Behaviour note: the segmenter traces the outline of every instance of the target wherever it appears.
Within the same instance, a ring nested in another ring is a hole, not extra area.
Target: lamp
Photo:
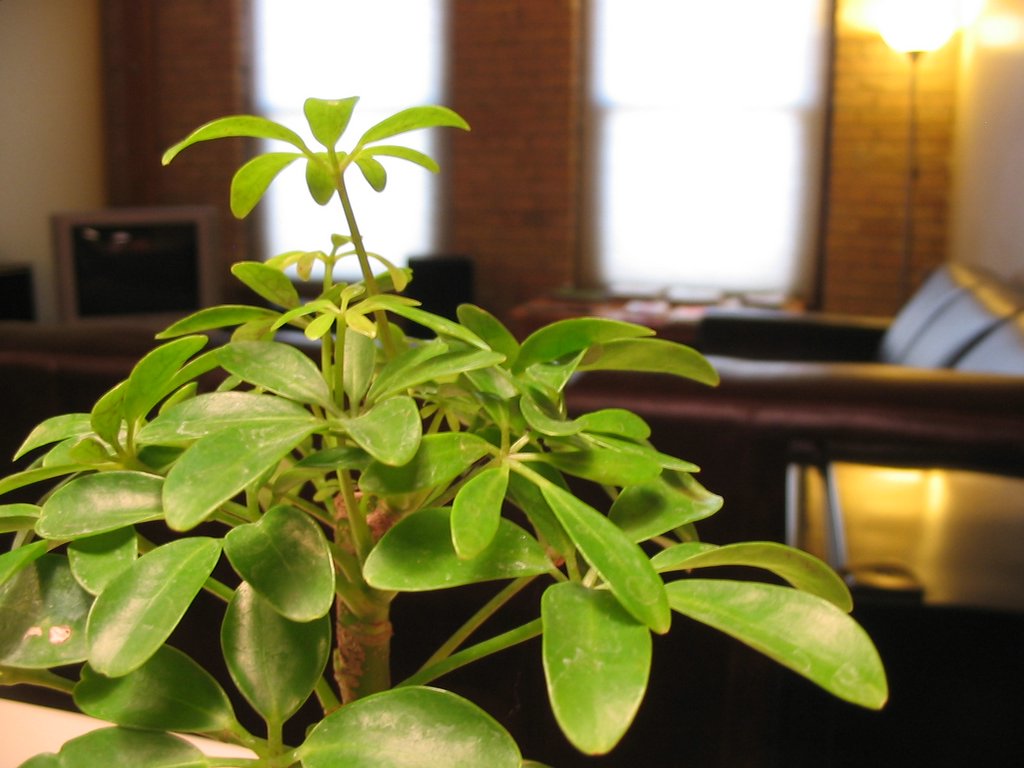
[[[914,232],[915,189],[919,171],[917,152],[917,89],[919,59],[922,53],[936,50],[946,43],[962,22],[964,8],[959,0],[888,0],[876,9],[876,20],[880,34],[891,49],[909,56],[907,148],[907,169],[904,208],[904,237],[901,264],[900,284],[903,300],[910,296]]]

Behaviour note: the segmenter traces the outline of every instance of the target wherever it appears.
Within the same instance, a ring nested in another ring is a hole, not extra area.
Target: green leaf
[[[509,481],[509,498],[512,503],[524,512],[543,543],[560,556],[565,557],[574,550],[574,545],[538,486],[518,473],[512,472]],[[547,465],[537,465],[534,469],[538,474],[545,475],[552,482],[558,483],[563,482],[557,471]]]
[[[374,158],[365,156],[361,154],[355,158],[355,162],[360,171],[367,182],[375,191],[380,192],[385,189],[387,181],[387,174],[386,170],[382,164]]]
[[[636,542],[642,542],[688,524],[710,517],[722,507],[722,498],[707,491],[690,474],[667,472],[660,477],[650,481],[624,488],[614,502],[609,512],[609,518]]]
[[[163,512],[161,496],[164,481],[161,477],[141,472],[125,471],[113,471],[80,476],[57,489],[45,502],[36,528],[38,534],[49,539],[74,539],[114,530],[140,522],[159,519]]]
[[[32,430],[18,449],[13,459],[17,459],[37,448],[62,441],[69,438],[84,436],[92,432],[92,428],[89,414],[81,413],[72,413],[52,417],[43,421]]]
[[[83,465],[72,464],[68,465],[46,466],[15,473],[0,479],[0,495],[25,487],[32,484],[90,469],[90,467]]]
[[[210,764],[199,749],[183,739],[164,732],[136,730],[116,727],[94,730],[65,743],[59,753],[59,768],[91,768],[96,765],[105,768],[207,768]]]
[[[221,643],[225,660],[233,681],[252,706],[270,723],[281,724],[295,713],[309,697],[326,666],[331,646],[331,627],[328,615],[311,622],[295,622],[283,617],[249,585],[243,582],[236,591],[225,615],[221,631]]]
[[[416,401],[407,396],[397,396],[380,402],[357,418],[342,420],[342,424],[352,439],[378,461],[391,466],[404,465],[414,457],[419,447],[422,436],[422,425]]]
[[[246,581],[282,615],[294,621],[304,622],[319,618],[330,610],[334,597],[334,566],[328,543],[321,528],[305,514],[292,507],[280,506],[270,510],[257,522],[236,527],[227,534],[224,540],[225,553],[237,573]]]
[[[620,339],[609,341],[591,350],[580,365],[580,370],[615,370],[632,372],[663,373],[692,379],[712,386],[718,384],[718,375],[710,363],[697,351],[684,345],[661,339]]]
[[[100,594],[112,580],[129,567],[136,560],[138,553],[137,541],[134,529],[130,526],[72,541],[68,547],[68,558],[74,576],[86,591],[94,595]]]
[[[456,552],[462,559],[471,559],[477,556],[491,544],[498,530],[502,508],[509,481],[509,471],[506,466],[489,468],[467,481],[458,492],[453,503],[451,517],[451,530],[452,542]]]
[[[385,364],[380,371],[366,395],[368,402],[390,393],[403,392],[407,387],[406,381],[411,380],[411,373],[429,359],[444,354],[449,348],[446,343],[435,340],[417,346],[413,346],[403,351]],[[356,332],[349,329],[353,334],[360,335]]]
[[[388,294],[374,296],[365,302],[369,309],[385,309],[433,331],[439,336],[458,340],[480,349],[488,349],[487,344],[468,329],[458,323],[410,305],[402,297]]]
[[[332,150],[348,126],[354,109],[360,97],[351,97],[344,99],[327,100],[315,98],[307,98],[304,103],[304,113],[314,138],[328,149]]]
[[[184,149],[198,142],[229,137],[244,137],[279,140],[287,142],[307,155],[308,149],[298,134],[284,126],[259,116],[237,115],[218,119],[205,124],[196,129],[184,139],[166,150],[162,158],[162,164],[167,165]]]
[[[560,413],[552,403],[548,402],[535,391],[527,390],[520,399],[520,411],[523,417],[531,428],[544,435],[562,437],[578,434],[582,428],[576,421],[565,418],[564,414]]]
[[[378,400],[400,391],[405,391],[424,383],[438,381],[455,377],[459,374],[490,367],[501,363],[504,359],[501,354],[487,350],[471,349],[458,349],[433,357],[405,370],[403,376],[399,379],[388,378],[383,385],[379,379],[371,388],[369,395],[370,399]]]
[[[20,571],[46,554],[49,549],[53,547],[55,543],[44,540],[37,540],[0,554],[0,585],[5,583]]]
[[[682,545],[664,550],[653,557],[651,562],[659,572],[721,566],[745,566],[765,569],[783,578],[794,587],[827,600],[843,611],[850,612],[853,608],[853,601],[846,583],[826,564],[817,558],[803,551],[774,542],[744,542],[693,552]]]
[[[581,415],[576,421],[582,431],[593,433],[616,435],[629,440],[640,441],[648,439],[651,433],[650,428],[642,418],[629,410],[617,408],[609,408]]]
[[[261,262],[243,261],[234,264],[231,269],[232,274],[258,295],[276,305],[288,309],[300,306],[301,300],[295,286],[285,273],[280,270]]]
[[[175,375],[186,361],[205,346],[208,340],[205,336],[186,336],[164,344],[146,354],[134,367],[128,378],[123,394],[123,408],[124,416],[129,422],[133,422],[149,413],[154,406],[177,387]]]
[[[306,159],[305,176],[307,187],[312,197],[317,204],[324,206],[330,201],[336,190],[335,179],[329,158],[326,153],[319,153]],[[299,267],[299,273],[307,280],[309,275],[303,275],[303,271],[301,261]]]
[[[841,699],[872,709],[881,708],[889,695],[883,666],[877,652],[864,630],[845,612],[823,599],[792,588],[759,583],[718,580],[684,579],[667,584],[670,604],[674,610],[728,634],[810,680]]]
[[[296,753],[305,768],[482,768],[520,768],[522,759],[514,740],[493,718],[475,705],[453,693],[432,688],[410,686],[395,689],[363,698],[339,709],[318,724]]]
[[[651,335],[655,332],[648,328],[630,323],[604,318],[570,318],[555,322],[530,334],[522,343],[513,370],[521,372],[535,364],[555,361],[568,355],[574,354],[598,344],[603,344],[620,339]]]
[[[200,310],[172,324],[164,330],[157,334],[156,338],[160,339],[169,338],[211,330],[240,325],[256,321],[274,321],[280,314],[267,308],[242,305],[223,305]]]
[[[422,591],[440,589],[486,581],[515,578],[549,572],[552,566],[539,543],[511,521],[502,519],[490,544],[473,559],[460,558],[453,546],[449,509],[423,509],[400,521],[385,534],[368,556],[364,569],[364,577],[374,588],[404,591]]]
[[[224,691],[212,676],[187,655],[174,648],[163,645],[142,666],[122,677],[112,678],[98,674],[88,664],[82,669],[81,680],[74,688],[74,702],[83,713],[122,726],[145,729],[200,733],[227,730],[236,722],[231,705]]]
[[[388,145],[380,145],[364,149],[360,154],[364,157],[387,156],[402,159],[420,166],[436,174],[440,169],[438,165],[432,158],[421,152],[404,146]]]
[[[343,389],[350,403],[360,403],[367,392],[375,372],[377,351],[373,340],[346,327],[344,337],[344,352]]]
[[[579,750],[590,755],[606,754],[617,744],[632,723],[645,694],[651,664],[652,644],[649,629],[624,611],[615,598],[609,592],[590,590],[570,581],[549,586],[544,593],[541,605],[543,625],[543,661],[549,696],[556,719],[569,741]]]
[[[41,509],[38,505],[24,503],[0,505],[0,533],[7,533],[16,531],[33,529],[40,513]]]
[[[658,476],[661,471],[661,465],[650,457],[646,456],[606,449],[590,449],[586,450],[550,452],[532,454],[539,460],[547,462],[566,474],[590,480],[604,485],[623,486],[646,482]]]
[[[245,218],[259,202],[272,182],[284,169],[303,156],[299,153],[287,152],[275,152],[258,155],[241,166],[232,178],[230,189],[230,207],[234,216],[239,219]]]
[[[316,365],[300,350],[292,346],[278,342],[266,341],[231,342],[218,350],[218,358],[225,370],[257,386],[291,399],[301,402],[316,404],[333,410],[333,405],[328,387]]]
[[[97,400],[90,414],[90,423],[94,432],[102,439],[109,444],[116,444],[120,435],[123,419],[123,402],[127,381],[126,380],[117,384]]]
[[[139,668],[156,652],[176,626],[216,565],[221,549],[220,541],[203,536],[176,540],[158,547],[141,557],[110,583],[96,601],[88,620],[89,662],[95,670],[109,677],[121,676]]]
[[[381,121],[365,132],[358,142],[359,147],[410,131],[434,127],[453,127],[469,130],[469,126],[462,117],[450,109],[440,106],[422,106],[405,109]]]
[[[181,531],[189,530],[204,520],[218,508],[272,468],[317,429],[317,424],[305,419],[260,426],[237,425],[228,427],[197,441],[185,451],[168,473],[163,491],[164,512],[169,527]]]
[[[293,401],[270,395],[262,395],[250,392],[230,391],[202,394],[167,409],[138,432],[137,441],[142,444],[181,445],[231,427],[257,428],[267,426],[307,422],[311,424],[317,423],[316,418],[301,405]]]
[[[65,557],[47,554],[26,565],[0,587],[0,664],[16,668],[43,669],[84,661],[87,656],[86,623],[93,599],[75,580]]]
[[[672,621],[664,586],[644,552],[609,519],[567,491],[548,482],[540,486],[543,495],[579,550],[607,584],[624,608],[638,620],[660,634],[667,632]]]
[[[472,464],[489,452],[492,446],[474,433],[455,433],[444,433],[424,436],[414,457],[404,465],[395,467],[376,461],[370,464],[360,478],[360,485],[363,491],[380,495],[403,494],[427,488],[444,486],[470,468]]]
[[[475,305],[469,304],[462,304],[457,309],[457,316],[460,322],[489,345],[492,350],[504,354],[509,365],[513,364],[519,352],[519,344],[513,335],[494,315]]]

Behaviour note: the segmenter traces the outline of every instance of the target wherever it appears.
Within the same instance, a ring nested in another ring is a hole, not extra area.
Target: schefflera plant
[[[232,137],[278,140],[288,149],[259,155],[239,169],[231,185],[231,210],[244,218],[285,166],[304,162],[309,191],[317,204],[340,203],[344,228],[326,251],[298,251],[234,265],[233,274],[263,301],[204,309],[166,328],[158,345],[89,412],[55,416],[31,432],[18,454],[40,453],[30,468],[0,480],[0,492],[48,482],[40,503],[0,505],[0,527],[14,534],[14,547],[0,558],[0,683],[41,685],[68,692],[81,711],[113,723],[25,764],[35,767],[94,765],[175,766],[254,765],[324,767],[528,766],[511,735],[478,706],[435,685],[446,673],[538,636],[551,708],[568,741],[587,754],[607,753],[627,730],[647,690],[653,635],[668,632],[674,613],[708,624],[743,641],[846,701],[877,709],[888,696],[884,672],[872,643],[852,617],[847,586],[822,561],[769,541],[718,546],[699,541],[693,524],[717,512],[722,501],[695,481],[696,466],[652,447],[646,422],[621,408],[568,416],[563,392],[577,372],[611,370],[675,375],[714,385],[717,374],[695,350],[656,338],[649,328],[609,319],[581,318],[555,322],[520,341],[480,306],[462,305],[457,322],[426,312],[403,294],[411,274],[365,248],[346,186],[353,166],[379,192],[388,182],[382,159],[406,161],[437,171],[433,158],[389,140],[415,129],[468,126],[454,111],[434,106],[403,110],[367,130],[347,152],[337,148],[358,100],[306,100],[305,113],[317,150],[285,126],[251,115],[209,122],[166,152],[165,163],[196,142]],[[497,581],[493,596],[406,680],[390,679],[391,605],[417,593]],[[221,682],[167,640],[202,589],[224,601],[218,641],[233,684],[266,724],[255,734],[242,727]],[[535,620],[476,640],[485,623],[535,580],[546,580]],[[249,747],[252,759],[207,757],[171,732],[189,732]],[[300,744],[284,743],[284,724],[314,695],[324,714]],[[771,583],[701,577],[714,566],[752,566],[781,577]],[[304,302],[286,270],[322,280],[320,296]],[[335,283],[335,265],[354,259],[363,279]],[[599,487],[603,506],[576,493],[585,483]],[[426,340],[403,333],[410,322],[428,330]],[[302,345],[281,339],[282,331],[302,332]]]

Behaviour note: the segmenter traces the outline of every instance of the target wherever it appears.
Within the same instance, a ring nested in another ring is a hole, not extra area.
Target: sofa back
[[[1024,294],[985,272],[965,265],[945,265],[933,273],[894,319],[882,340],[879,353],[879,361],[921,368],[949,368],[990,334],[1024,309]],[[975,365],[982,365],[985,358],[975,358]]]

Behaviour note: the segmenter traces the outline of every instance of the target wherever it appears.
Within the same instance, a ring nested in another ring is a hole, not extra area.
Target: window
[[[799,294],[808,282],[816,229],[828,12],[826,0],[788,0],[784,3],[749,0],[723,1],[593,0],[591,78],[591,158],[595,180],[591,216],[596,282],[614,287],[673,288],[680,294],[713,290]]]
[[[256,52],[256,104],[258,113],[296,129],[309,141],[301,106],[305,97],[334,98],[361,96],[344,141],[353,142],[367,128],[400,108],[441,102],[443,31],[443,0],[287,0],[256,0],[254,7]],[[435,245],[435,175],[409,163],[385,161],[389,182],[383,193],[373,192],[357,172],[350,175],[349,188],[356,216],[368,249],[404,266],[408,256],[429,252]],[[263,203],[267,257],[290,250],[330,250],[330,234],[348,232],[337,201],[321,209],[313,203],[306,190],[303,164],[295,163],[275,181]],[[402,137],[405,143],[427,153],[433,152],[430,132],[413,132]],[[339,265],[339,279],[356,279],[358,271],[354,262]]]

